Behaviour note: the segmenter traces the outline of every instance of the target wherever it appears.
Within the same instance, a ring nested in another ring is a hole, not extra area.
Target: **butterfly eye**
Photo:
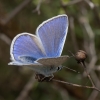
[[[61,70],[62,68],[62,66],[59,66],[57,69],[57,71]]]

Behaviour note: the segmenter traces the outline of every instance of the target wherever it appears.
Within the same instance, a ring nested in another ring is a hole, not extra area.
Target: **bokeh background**
[[[69,26],[68,33],[62,55],[67,55],[71,56],[71,54],[67,51],[69,50],[74,53],[81,49],[86,51],[88,55],[88,57],[86,61],[87,70],[90,74],[97,88],[100,89],[100,0],[0,0],[0,100],[100,100],[100,92],[97,92],[96,90],[84,88],[75,87],[65,84],[53,81],[54,82],[43,82],[39,83],[34,79],[35,73],[31,70],[27,68],[24,68],[16,66],[8,66],[8,62],[10,62],[10,45],[13,38],[18,34],[24,32],[28,32],[34,34],[35,34],[36,29],[40,23],[47,19],[60,14],[67,14],[69,18]],[[74,58],[69,58],[64,64],[64,65],[77,71],[81,72],[81,74],[76,73],[65,68],[58,72],[54,74],[55,76],[54,78],[72,83],[90,86],[92,86],[91,83],[84,73],[84,69],[78,64]]]

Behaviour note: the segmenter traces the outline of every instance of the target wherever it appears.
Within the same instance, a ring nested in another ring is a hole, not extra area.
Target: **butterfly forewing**
[[[61,55],[65,41],[67,33],[68,27],[68,20],[67,15],[60,15],[55,17],[54,17],[44,22],[38,27],[36,32],[42,43],[44,47],[47,57],[57,57]]]

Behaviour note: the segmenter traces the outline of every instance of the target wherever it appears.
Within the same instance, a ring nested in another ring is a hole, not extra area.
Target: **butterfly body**
[[[44,75],[46,77],[52,76],[53,74],[54,73],[58,71],[58,67],[52,66],[46,66],[38,67],[34,66],[32,69],[38,73]]]
[[[58,71],[64,67],[58,64],[61,64],[67,60],[68,56],[64,56],[53,58],[45,58],[41,59],[43,58],[37,60],[35,63],[36,64],[33,64],[34,60],[34,58],[27,56],[20,56],[19,59],[21,62],[21,63],[25,63],[21,65],[21,64],[18,66],[24,66],[29,68],[35,71],[36,72],[41,74],[47,77],[52,75],[54,73]],[[8,64],[14,65],[18,65],[19,64],[15,62],[12,62]]]
[[[9,65],[13,65],[24,66],[32,69],[36,72],[45,76],[46,77],[51,76],[57,71],[63,67],[61,65],[67,60],[68,56],[61,56],[61,55],[65,41],[67,33],[68,27],[68,19],[67,15],[63,14],[64,15],[59,15],[45,21],[41,24],[39,26],[36,31],[36,35],[31,34],[26,32],[19,34],[14,38],[11,44],[10,53],[12,62],[9,63]]]

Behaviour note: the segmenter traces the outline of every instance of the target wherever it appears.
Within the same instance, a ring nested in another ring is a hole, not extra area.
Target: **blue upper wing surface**
[[[46,53],[47,57],[59,57],[61,55],[63,48],[65,42],[68,29],[68,19],[67,15],[63,14],[65,15],[59,15],[48,20],[43,22],[43,23],[38,26],[40,27],[38,27],[36,32],[38,37],[39,37],[42,43]]]
[[[22,33],[20,34],[19,34],[14,38],[12,42],[10,51],[11,57],[11,59],[16,61],[20,61],[19,57],[22,56],[27,56],[32,57],[32,61],[33,59],[34,61],[38,59],[39,58],[45,57],[45,52],[43,47],[37,36],[27,33]]]

